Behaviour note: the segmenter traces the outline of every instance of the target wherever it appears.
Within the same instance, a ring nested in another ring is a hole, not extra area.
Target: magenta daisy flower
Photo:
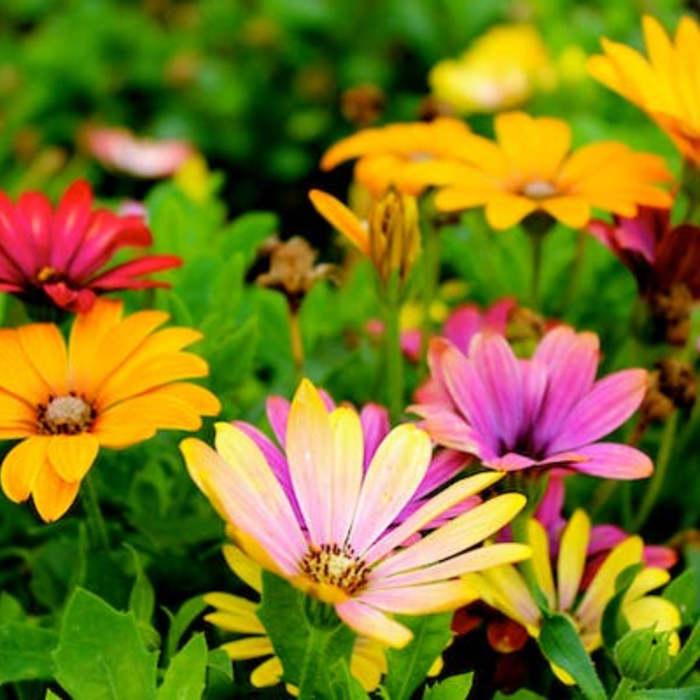
[[[365,471],[365,438],[359,414],[345,405],[329,412],[317,390],[305,379],[294,397],[286,423],[285,452],[296,507],[281,482],[278,468],[243,429],[227,423],[217,424],[216,452],[198,439],[185,439],[180,445],[191,476],[229,525],[229,532],[250,557],[314,597],[333,605],[340,618],[358,633],[398,648],[411,641],[411,631],[389,616],[394,613],[418,615],[454,609],[476,598],[474,590],[459,578],[465,573],[529,557],[530,547],[510,542],[477,547],[513,519],[526,503],[523,495],[512,493],[497,496],[456,517],[408,546],[401,546],[441,514],[496,482],[502,476],[491,471],[458,480],[425,502],[395,528],[390,526],[415,495],[429,468],[432,449],[428,435],[411,423],[394,428],[378,445]]]
[[[84,312],[90,310],[98,293],[119,290],[170,286],[166,283],[142,278],[151,273],[181,265],[181,259],[171,255],[145,255],[102,272],[103,266],[124,246],[146,247],[152,244],[152,235],[140,216],[119,216],[107,209],[92,209],[92,190],[87,182],[79,179],[69,187],[54,211],[46,196],[38,192],[24,192],[15,204],[0,190],[0,291],[9,292],[34,303],[51,303],[70,311]]]
[[[432,376],[444,389],[443,399],[414,405],[409,409],[423,418],[423,426],[437,443],[478,457],[488,468],[505,471],[537,467],[559,466],[606,478],[627,479],[646,477],[653,471],[652,462],[642,452],[627,445],[599,441],[626,421],[639,406],[646,392],[647,372],[641,369],[624,370],[595,381],[599,358],[598,337],[592,333],[577,333],[567,326],[559,326],[546,334],[530,359],[518,359],[504,337],[494,333],[479,333],[471,341],[468,358],[444,338],[434,339],[430,346],[429,360]]]

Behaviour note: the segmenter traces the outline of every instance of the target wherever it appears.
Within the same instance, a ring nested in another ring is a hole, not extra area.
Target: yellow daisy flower
[[[362,130],[334,144],[322,157],[321,166],[322,170],[329,170],[346,161],[357,159],[354,176],[356,181],[366,187],[374,198],[379,198],[391,184],[398,185],[402,168],[408,163],[439,158],[459,158],[468,156],[474,136],[464,122],[453,118],[443,117],[430,122],[418,122],[398,123]],[[425,186],[420,183],[406,183],[401,185],[401,189],[408,194],[419,194]]]
[[[484,206],[488,224],[495,229],[508,229],[533,212],[542,211],[572,228],[581,228],[589,221],[593,206],[626,217],[634,217],[638,206],[671,207],[671,196],[658,185],[672,179],[662,158],[652,154],[633,151],[623,144],[612,141],[589,144],[571,153],[571,131],[566,121],[545,117],[532,117],[522,112],[508,112],[495,117],[496,142],[472,135],[472,148],[466,159],[455,157],[405,165],[401,172],[399,187],[406,188],[430,185],[441,186],[434,203],[442,211],[455,211]]]
[[[124,448],[152,437],[158,429],[198,430],[201,425],[201,415],[217,415],[221,404],[210,391],[181,379],[208,375],[208,365],[201,357],[181,350],[202,337],[194,329],[174,327],[156,331],[169,317],[162,311],[141,311],[122,319],[122,302],[100,298],[88,313],[77,315],[72,327],[68,347],[57,325],[42,322],[0,332],[0,439],[23,439],[5,456],[0,473],[1,490],[14,502],[23,502],[31,496],[41,518],[46,522],[60,519],[75,499],[80,483],[94,462],[100,447]]]
[[[666,132],[684,156],[696,165],[700,164],[700,28],[697,22],[689,16],[681,17],[673,41],[655,18],[645,15],[642,21],[643,30],[648,59],[626,45],[603,38],[601,42],[604,54],[591,57],[587,63],[590,74],[603,84],[642,109]]]
[[[590,653],[602,644],[601,627],[603,611],[615,592],[615,583],[618,576],[627,567],[642,562],[643,542],[639,536],[628,537],[611,550],[585,590],[581,588],[585,567],[591,528],[590,520],[582,509],[574,513],[562,533],[555,573],[550,562],[550,545],[546,531],[539,521],[533,519],[528,522],[528,540],[532,550],[532,565],[537,583],[546,598],[551,610],[566,613],[576,628],[584,648]],[[524,577],[514,565],[503,565],[479,573],[467,574],[465,580],[478,590],[484,601],[524,627],[532,637],[538,638],[542,625],[542,615]],[[681,622],[678,610],[671,602],[659,596],[646,594],[668,582],[670,574],[663,568],[647,567],[639,572],[625,596],[622,611],[631,629],[641,629],[656,625],[657,631],[672,631],[679,627]],[[573,679],[561,668],[553,667],[553,670],[564,683],[573,684]],[[670,639],[669,652],[677,653],[680,643],[678,636],[674,631]]]

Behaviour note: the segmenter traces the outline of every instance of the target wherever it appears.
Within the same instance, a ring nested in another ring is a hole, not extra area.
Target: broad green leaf
[[[384,684],[392,700],[408,700],[419,685],[424,681],[431,666],[444,650],[450,638],[451,613],[421,616],[402,616],[397,619],[412,631],[413,639],[404,649],[388,649],[386,653],[388,670]]]
[[[516,690],[513,694],[506,695],[500,691],[495,693],[492,700],[546,700],[544,697],[530,690],[523,688]]]
[[[182,636],[193,622],[205,609],[207,605],[204,601],[202,596],[196,596],[184,602],[174,616],[168,611],[166,611],[170,618],[170,625],[167,637],[165,653],[167,659],[171,658],[178,649]]]
[[[331,679],[329,689],[330,693],[329,700],[368,700],[369,697],[358,680],[351,675],[348,662],[344,659],[340,659],[329,671]]]
[[[155,700],[157,654],[148,652],[140,636],[133,613],[120,613],[95,595],[79,588],[68,602],[62,621],[58,646],[53,654],[56,670],[56,679],[74,700]]]
[[[208,650],[203,634],[199,633],[193,636],[189,641],[172,659],[167,669],[162,683],[157,692],[157,700],[201,700],[205,688],[208,654]]]
[[[311,698],[315,691],[321,696],[328,684],[327,671],[340,659],[349,660],[355,636],[338,618],[333,609],[310,598],[281,578],[265,570],[263,574],[263,593],[258,615],[265,628],[284,669],[284,680],[298,686],[301,696],[306,692]]]
[[[466,700],[473,684],[473,672],[471,673],[463,674],[452,676],[430,686],[425,689],[421,700]]]
[[[629,694],[625,700],[700,700],[700,686],[682,688],[670,688],[646,689],[635,691]]]
[[[136,574],[129,601],[129,608],[133,613],[138,622],[150,623],[153,613],[155,602],[155,593],[153,588],[143,569],[140,557],[137,551],[129,545],[125,544],[131,553],[133,558],[133,563]]]
[[[578,684],[584,696],[590,700],[605,700],[607,696],[590,658],[586,652],[574,627],[568,618],[562,614],[546,615],[544,621],[538,642],[544,654],[548,660],[566,671]]]
[[[675,604],[681,615],[682,625],[688,625],[693,623],[700,613],[700,576],[694,568],[689,568],[669,583],[664,590],[663,597]]]
[[[682,681],[685,676],[691,672],[700,658],[700,620],[698,620],[692,630],[679,653],[674,657],[668,670],[656,679],[655,685],[659,687],[672,687],[677,685]]]
[[[26,623],[16,622],[11,622],[0,625],[0,685],[7,682],[40,679],[49,679],[53,676],[54,666],[51,654],[59,640],[56,633],[51,630],[43,629]]]
[[[4,592],[0,592],[0,623],[16,622],[21,620],[26,616],[19,601],[8,593],[3,591]]]
[[[625,595],[639,572],[644,566],[639,563],[625,568],[617,577],[615,584],[615,593],[606,606],[602,617],[601,630],[604,643],[608,650],[612,650],[618,640],[629,630],[629,626],[622,612]]]
[[[207,700],[226,700],[230,699],[233,683],[233,665],[231,660],[223,649],[218,648],[209,651],[208,655],[207,666],[206,695]]]
[[[253,212],[245,213],[234,220],[223,233],[222,252],[226,258],[236,253],[242,253],[247,267],[254,259],[258,247],[264,240],[275,233],[278,229],[278,219],[275,214],[268,212]]]
[[[669,632],[657,632],[652,628],[630,630],[616,644],[614,650],[614,658],[621,675],[646,686],[655,678],[659,676],[667,670],[671,662],[668,649]]]

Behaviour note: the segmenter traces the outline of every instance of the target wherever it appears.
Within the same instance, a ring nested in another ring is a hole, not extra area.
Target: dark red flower
[[[70,311],[83,312],[91,309],[97,294],[115,290],[170,286],[166,283],[142,278],[146,274],[182,265],[181,259],[171,255],[155,255],[143,256],[101,272],[101,268],[124,246],[149,246],[153,242],[150,231],[141,216],[119,216],[110,210],[92,208],[92,190],[87,182],[79,179],[67,189],[57,207],[53,209],[46,196],[38,192],[24,192],[14,204],[4,192],[0,191],[0,291],[12,293],[31,302],[45,303],[50,299],[53,304]]]

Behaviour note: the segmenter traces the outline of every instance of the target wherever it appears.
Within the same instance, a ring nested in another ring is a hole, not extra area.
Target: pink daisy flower
[[[14,204],[4,192],[0,191],[0,291],[12,293],[31,302],[44,303],[49,300],[57,306],[70,311],[84,312],[90,309],[99,293],[125,289],[141,289],[149,287],[170,287],[167,283],[144,279],[144,275],[181,265],[181,258],[170,255],[155,255],[143,256],[101,272],[101,268],[124,246],[146,247],[152,244],[152,235],[140,215],[119,216],[107,209],[92,209],[92,190],[87,182],[78,179],[67,190],[54,210],[46,196],[38,192],[24,192]]]
[[[434,402],[416,404],[409,409],[424,419],[423,426],[437,443],[476,456],[490,469],[510,471],[528,468],[560,466],[607,478],[626,479],[647,477],[652,471],[652,462],[642,452],[627,445],[599,441],[624,423],[640,405],[646,390],[648,373],[641,369],[624,370],[595,381],[599,357],[599,339],[594,333],[577,333],[569,327],[560,326],[548,332],[540,342],[531,359],[518,359],[504,337],[494,333],[479,333],[472,339],[467,357],[446,339],[438,338],[432,341],[429,354],[430,373],[444,391]]]
[[[454,609],[476,598],[475,591],[459,578],[468,572],[528,558],[530,547],[512,542],[476,547],[515,517],[526,501],[521,494],[510,493],[497,496],[458,516],[406,548],[400,545],[445,511],[495,483],[502,475],[487,472],[459,480],[428,500],[394,529],[389,527],[409,502],[428,472],[432,451],[429,436],[411,423],[394,428],[377,447],[366,470],[364,435],[360,417],[351,407],[341,407],[329,412],[318,392],[308,380],[303,380],[292,402],[286,423],[285,453],[298,514],[272,463],[249,435],[234,424],[217,424],[216,451],[197,439],[184,439],[181,449],[192,478],[229,525],[230,534],[252,559],[311,595],[333,606],[339,617],[356,632],[391,646],[402,647],[412,639],[411,631],[390,617],[391,613],[419,615]]]

